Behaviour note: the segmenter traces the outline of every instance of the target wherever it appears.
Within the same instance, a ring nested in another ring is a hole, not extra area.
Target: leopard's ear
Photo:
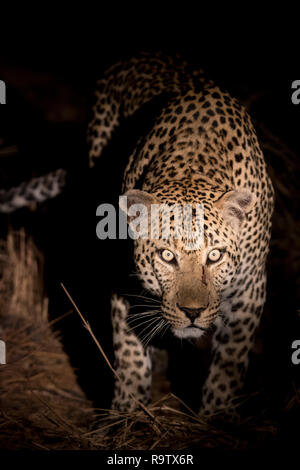
[[[222,213],[223,217],[235,230],[239,230],[245,218],[246,213],[252,209],[255,204],[255,197],[252,192],[247,189],[240,189],[227,192],[214,204]]]
[[[155,197],[151,194],[145,191],[132,189],[124,193],[119,199],[119,206],[122,211],[126,214],[128,219],[129,224],[133,218],[138,214],[135,213],[139,212],[141,214],[150,214],[150,209],[152,204],[157,204],[158,202]]]

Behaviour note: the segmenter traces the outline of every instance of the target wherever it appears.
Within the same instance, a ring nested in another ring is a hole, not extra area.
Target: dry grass
[[[7,365],[0,366],[0,392],[1,400],[0,423],[2,448],[31,448],[74,447],[74,441],[80,449],[81,427],[86,430],[86,425],[91,422],[93,416],[91,406],[77,385],[74,373],[58,339],[52,330],[48,321],[47,300],[44,296],[41,282],[42,258],[35,248],[31,240],[26,240],[24,232],[9,233],[7,243],[2,243],[1,252],[1,274],[0,289],[1,295],[0,326],[0,338],[6,342],[7,356]]]

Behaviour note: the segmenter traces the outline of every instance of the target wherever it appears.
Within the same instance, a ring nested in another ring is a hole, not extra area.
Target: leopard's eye
[[[160,253],[161,258],[165,261],[167,262],[171,262],[175,259],[175,255],[169,250],[165,249],[163,249]]]
[[[217,249],[213,249],[208,255],[208,259],[209,261],[214,263],[220,260],[223,254],[223,252]]]

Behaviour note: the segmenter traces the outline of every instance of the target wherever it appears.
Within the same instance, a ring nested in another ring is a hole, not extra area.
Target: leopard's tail
[[[103,149],[109,142],[115,129],[119,126],[121,117],[127,118],[152,99],[164,93],[177,93],[181,91],[196,89],[200,84],[201,88],[205,82],[204,73],[201,69],[193,69],[179,57],[170,57],[163,54],[142,53],[125,63],[119,63],[111,67],[97,83],[95,92],[91,118],[88,126],[89,166],[93,167],[96,161],[101,155]]]
[[[55,197],[61,193],[66,183],[66,170],[62,169],[58,169],[50,173],[34,178],[8,190],[0,190],[0,213],[10,213],[18,209],[32,205],[34,203],[40,203]]]

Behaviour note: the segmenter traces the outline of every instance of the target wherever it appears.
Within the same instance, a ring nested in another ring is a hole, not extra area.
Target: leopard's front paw
[[[207,405],[202,405],[199,411],[199,416],[207,420],[227,421],[228,423],[237,424],[240,422],[240,415],[237,408],[230,403],[226,405],[226,404],[221,405],[221,403],[218,407],[205,404]]]

